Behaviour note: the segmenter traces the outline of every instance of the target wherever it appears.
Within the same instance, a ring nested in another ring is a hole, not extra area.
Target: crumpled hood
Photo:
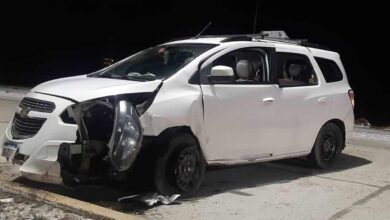
[[[33,88],[31,92],[36,92],[41,93],[69,98],[79,102],[107,96],[123,94],[135,93],[152,92],[161,84],[161,80],[157,80],[144,82],[125,80],[113,79],[102,78],[88,77],[85,75],[80,76],[70,77],[50,81],[43,83]]]

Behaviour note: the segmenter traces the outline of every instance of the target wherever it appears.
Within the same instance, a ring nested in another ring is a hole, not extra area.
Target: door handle
[[[276,100],[272,97],[268,97],[263,99],[262,98],[262,102],[272,102]]]
[[[318,100],[318,102],[323,103],[327,102],[327,97],[320,97]]]

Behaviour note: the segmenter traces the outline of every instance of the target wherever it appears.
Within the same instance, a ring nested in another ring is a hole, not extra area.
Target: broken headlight
[[[129,169],[136,157],[140,149],[142,140],[142,127],[140,122],[138,113],[132,104],[127,101],[123,100],[119,101],[115,108],[115,116],[113,132],[110,140],[108,145],[109,147],[109,157],[112,164],[118,171],[123,171]]]

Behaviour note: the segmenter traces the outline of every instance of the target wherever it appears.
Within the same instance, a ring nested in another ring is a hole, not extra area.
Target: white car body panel
[[[55,112],[47,113],[31,111],[28,116],[46,118],[44,125],[34,137],[22,140],[13,139],[11,131],[12,121],[8,127],[3,141],[12,141],[19,144],[19,153],[29,157],[20,168],[22,175],[33,180],[57,184],[61,183],[60,166],[57,160],[59,146],[63,143],[75,143],[78,125],[63,123],[59,117],[64,110],[78,102],[82,102],[99,98],[125,94],[153,92],[162,84],[152,104],[140,118],[144,136],[159,136],[165,129],[184,126],[189,127],[198,140],[207,164],[222,164],[227,165],[259,162],[305,155],[309,154],[320,129],[328,120],[337,119],[344,123],[347,138],[353,128],[353,109],[347,93],[350,88],[338,53],[271,41],[261,42],[231,42],[223,43],[203,53],[166,80],[157,80],[145,82],[89,77],[85,75],[54,80],[36,86],[26,97],[54,102],[56,106]],[[318,85],[297,87],[281,88],[276,84],[258,85],[233,85],[225,84],[203,85],[187,83],[198,70],[200,64],[210,62],[228,52],[245,47],[265,47],[274,48],[278,52],[300,53],[308,56],[318,77]],[[341,67],[343,74],[343,81],[327,84],[313,56],[328,58],[335,61]],[[166,43],[218,43],[225,38],[206,38],[204,39],[192,39]],[[22,111],[18,106],[16,112]]]
[[[273,144],[268,141],[275,131],[276,127],[272,116],[274,109],[273,103],[262,102],[262,98],[273,97],[277,89],[275,85],[246,85],[244,88],[236,85],[222,85],[206,85],[202,87],[204,93],[205,113],[205,121],[204,128],[207,133],[207,137],[206,153],[210,161],[233,161],[237,159],[242,159],[248,161],[254,161],[272,156],[274,152]]]

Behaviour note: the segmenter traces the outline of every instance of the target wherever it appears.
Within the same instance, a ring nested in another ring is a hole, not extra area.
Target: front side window
[[[165,79],[174,74],[187,64],[200,55],[216,45],[211,44],[174,44],[170,45],[164,45],[151,48],[143,51],[118,63],[111,66],[104,70],[89,76],[91,77],[95,77],[132,80],[141,81],[149,81],[157,79]]]
[[[245,48],[230,52],[220,57],[213,61],[210,68],[218,66],[224,66],[229,67],[233,70],[234,74],[234,79],[229,83],[246,84],[250,84],[267,83],[269,80],[268,72],[267,53],[263,49],[259,48]]]
[[[275,73],[277,77],[277,82],[280,86],[287,87],[304,86],[317,85],[318,81],[314,70],[312,66],[310,61],[307,56],[301,54],[287,53],[276,53],[276,56],[273,58],[276,58],[274,67],[276,72]]]
[[[315,57],[315,59],[319,66],[324,77],[326,82],[328,83],[340,81],[343,79],[343,76],[341,71],[338,65],[332,60],[327,59],[323,58]]]

